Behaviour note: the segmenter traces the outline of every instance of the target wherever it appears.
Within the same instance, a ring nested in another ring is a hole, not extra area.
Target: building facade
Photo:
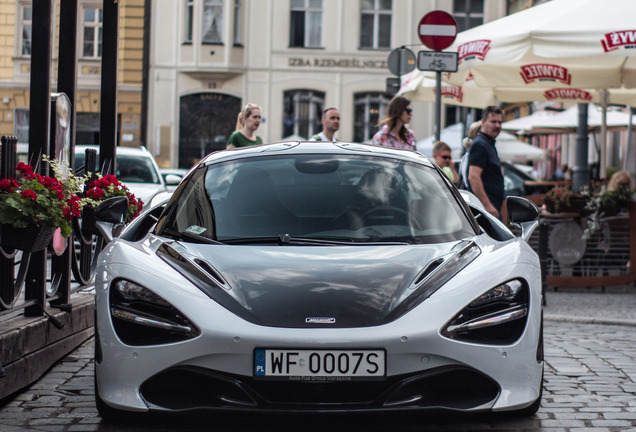
[[[0,102],[0,135],[16,135],[20,144],[29,142],[29,105],[33,1],[19,0],[0,0]],[[120,3],[118,95],[118,145],[141,146],[142,67],[144,36],[144,0],[127,0]],[[103,16],[101,0],[78,0],[77,69],[76,144],[99,144],[102,31]],[[51,91],[56,92],[57,71],[56,64],[59,40],[56,36],[52,53],[53,58]],[[53,33],[57,35],[59,28],[59,0],[55,0]]]
[[[238,113],[245,103],[254,103],[262,107],[264,121],[257,132],[266,143],[292,137],[307,138],[321,130],[321,111],[328,107],[338,107],[341,116],[340,140],[369,142],[391,96],[387,93],[386,79],[393,76],[387,68],[387,57],[393,49],[404,46],[415,53],[424,48],[417,34],[417,26],[421,18],[432,10],[444,10],[454,15],[460,31],[503,16],[512,5],[510,0],[155,0],[146,5],[146,0],[125,0],[120,2],[118,102],[118,145],[147,146],[160,165],[187,168],[208,153],[224,148],[230,134],[234,131]],[[20,142],[28,142],[32,0],[0,0],[0,117],[0,135],[17,135]],[[102,0],[78,0],[76,144],[99,143],[101,70]],[[414,115],[410,125],[419,139],[433,134],[434,113],[433,103],[413,103]],[[463,109],[448,106],[442,114],[443,125],[464,119]],[[58,45],[56,37],[53,53],[52,93],[56,88],[56,56]],[[146,110],[141,107],[144,81],[147,89]],[[147,42],[144,37],[144,22],[150,23]],[[144,70],[144,48],[148,53],[148,67]],[[54,21],[59,23],[59,0],[55,0],[57,17]]]
[[[148,144],[161,164],[188,168],[207,153],[225,148],[228,137],[234,131],[238,114],[245,103],[260,105],[265,120],[257,131],[265,143],[298,136],[306,139],[321,130],[321,111],[328,107],[338,107],[341,116],[339,140],[369,142],[391,96],[386,93],[386,79],[393,76],[388,70],[387,59],[390,51],[403,45],[415,53],[424,48],[418,37],[417,26],[421,18],[432,10],[444,10],[454,15],[460,31],[504,15],[508,4],[504,0],[235,0],[157,0],[152,2],[150,50],[148,121]],[[420,138],[433,134],[433,103],[413,103],[414,117],[410,126]]]

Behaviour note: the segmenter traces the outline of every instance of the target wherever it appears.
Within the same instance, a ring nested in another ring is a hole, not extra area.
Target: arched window
[[[197,93],[180,97],[179,151],[178,168],[189,168],[209,153],[220,150],[225,149],[229,137],[235,130],[237,116],[241,109],[241,99],[233,96],[217,93]]]
[[[386,93],[372,92],[366,93],[358,93],[354,95],[354,142],[370,142],[374,135],[378,129],[377,124],[383,118],[385,111],[390,99]]]
[[[289,90],[284,93],[284,101],[283,105],[284,109],[283,118],[283,138],[294,135],[307,139],[313,135],[318,133],[322,130],[321,117],[325,99],[325,93],[311,90]]]

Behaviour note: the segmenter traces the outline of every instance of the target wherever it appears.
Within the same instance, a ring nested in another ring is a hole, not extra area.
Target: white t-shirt
[[[328,139],[324,133],[324,132],[321,131],[321,132],[312,136],[309,140],[310,141],[321,141],[332,142],[332,141]],[[333,143],[334,142],[338,141],[337,140],[334,135]]]
[[[469,187],[468,175],[469,161],[469,152],[466,152],[462,157],[460,161],[460,167],[459,167],[461,182],[464,188],[468,189]]]

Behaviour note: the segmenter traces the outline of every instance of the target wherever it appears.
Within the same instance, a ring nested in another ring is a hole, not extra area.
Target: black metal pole
[[[436,70],[436,83],[435,106],[435,122],[434,129],[435,141],[440,141],[441,137],[441,72]]]
[[[52,0],[41,0],[33,3],[32,12],[32,43],[30,77],[29,127],[29,162],[35,166],[40,166],[45,170],[40,174],[48,174],[47,169],[41,163],[42,154],[48,154],[48,149],[50,133],[50,123],[51,63],[52,54],[51,45],[52,13],[53,9]]]
[[[584,103],[578,103],[578,120],[576,140],[576,145],[575,166],[573,170],[573,192],[579,192],[582,186],[587,185],[589,181],[588,152],[588,145],[589,141],[588,134],[588,104]]]
[[[103,0],[103,25],[102,58],[101,94],[100,129],[100,164],[102,168],[102,174],[116,173],[115,159],[118,133],[117,120],[118,115],[117,110],[118,49],[119,7],[119,3],[109,0]]]
[[[40,161],[43,154],[48,154],[48,150],[50,135],[50,89],[52,45],[51,38],[53,4],[52,0],[41,0],[33,2],[32,13],[32,49],[31,54],[29,120],[29,161],[36,166],[40,166],[39,174],[48,174],[48,166]],[[25,300],[35,300],[38,304],[25,308],[25,316],[41,316],[43,312],[42,307],[44,306],[46,289],[46,249],[32,254],[25,283]]]
[[[59,46],[63,48],[58,50],[58,69],[57,86],[58,92],[67,94],[70,102],[70,122],[69,126],[70,134],[70,147],[68,157],[68,162],[71,167],[75,167],[74,156],[76,121],[76,99],[77,57],[76,47],[77,31],[77,15],[78,9],[77,0],[61,0],[60,9]],[[73,250],[70,246],[73,241],[73,234],[67,239],[66,250],[59,256],[53,254],[51,270],[53,279],[59,277],[59,284],[58,289],[59,297],[55,304],[65,304],[70,303],[71,267],[71,262]]]
[[[539,218],[539,242],[538,253],[540,261],[541,280],[542,286],[542,290],[543,306],[547,305],[546,290],[547,292],[547,263],[548,245],[549,223],[547,220]]]
[[[0,254],[0,299],[5,303],[13,303],[15,296],[14,283],[16,267],[14,257],[7,257],[3,254]],[[17,155],[16,156],[17,138],[14,136],[1,136],[2,147],[0,149],[0,178],[14,178],[16,173]]]
[[[148,102],[150,58],[150,36],[152,1],[146,0],[144,3],[144,15],[143,50],[142,73],[142,88],[140,136],[141,145],[148,147]],[[161,143],[154,143],[156,147]]]
[[[76,141],[75,133],[76,127],[76,108],[77,52],[76,48],[77,40],[77,28],[78,0],[61,0],[60,9],[59,46],[62,48],[58,50],[58,67],[57,88],[58,92],[65,93],[68,97],[71,104],[70,145],[69,163],[74,168],[74,148]]]

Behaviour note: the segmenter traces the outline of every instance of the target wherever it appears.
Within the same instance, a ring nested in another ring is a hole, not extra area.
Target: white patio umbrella
[[[602,99],[602,89],[556,88],[552,89],[528,87],[509,88],[503,87],[479,87],[470,76],[462,85],[458,85],[442,82],[441,95],[442,103],[451,105],[482,108],[488,105],[497,105],[503,102],[551,102],[600,103]],[[413,101],[435,102],[436,86],[434,75],[416,70],[402,77],[402,83],[399,93]],[[636,104],[636,89],[611,89],[608,94],[612,103],[624,105]]]
[[[499,157],[502,161],[518,163],[524,163],[530,161],[539,161],[545,159],[546,155],[545,151],[539,148],[518,140],[514,135],[505,132],[501,132],[496,141],[496,146]],[[450,146],[453,159],[459,159],[462,153],[463,139],[463,125],[460,123],[456,123],[441,130],[439,138]],[[432,157],[432,150],[435,139],[434,135],[415,142],[417,151],[427,156]]]
[[[632,0],[553,0],[460,33],[448,51],[457,51],[459,56],[458,72],[448,77],[446,81],[461,86],[471,73],[477,86],[488,87],[531,88],[594,88],[599,89],[636,87],[636,50],[632,49],[636,42],[636,27],[633,20],[636,15],[636,2]]]
[[[508,131],[512,131],[518,134],[530,135],[539,134],[548,134],[571,133],[575,133],[578,125],[578,105],[574,106],[561,112],[549,114],[544,111],[540,111],[530,116],[519,118],[502,124],[502,129]],[[619,128],[624,128],[634,124],[633,119],[630,123],[630,115],[626,113],[614,111],[608,111],[605,126],[610,129]],[[601,111],[598,106],[591,105],[588,110],[588,130],[592,132],[600,130],[603,124]]]
[[[474,107],[482,107],[498,103],[493,89],[478,87],[473,84],[466,84],[461,86],[449,84],[442,82],[441,93],[441,103],[459,106]],[[434,75],[416,70],[402,77],[402,83],[399,93],[412,101],[435,102],[436,98],[436,81]]]
[[[554,111],[547,111],[543,110],[541,111],[537,111],[527,116],[521,117],[502,123],[502,131],[510,132],[517,134],[522,134],[526,131],[534,127],[534,125],[541,123],[555,115],[558,112]]]
[[[609,104],[619,104],[636,105],[636,48],[636,28],[633,18],[636,14],[636,0],[553,0],[460,33],[448,51],[457,51],[459,59],[458,73],[444,75],[446,83],[463,86],[469,77],[478,87],[522,89],[550,89],[552,95],[584,89],[613,89],[607,98],[600,98],[604,108]],[[605,127],[601,129],[601,175],[605,168]]]

